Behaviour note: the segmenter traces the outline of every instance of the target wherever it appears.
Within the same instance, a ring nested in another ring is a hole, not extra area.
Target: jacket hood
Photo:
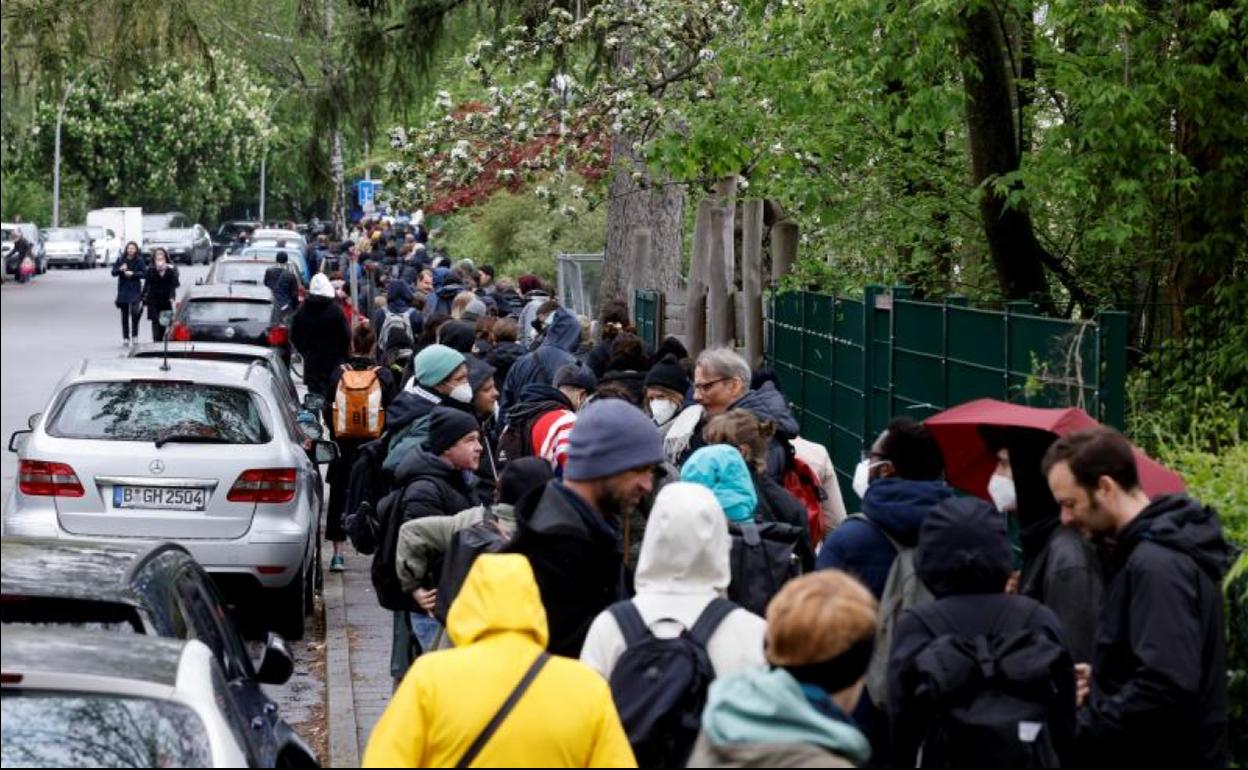
[[[403,485],[409,484],[418,477],[438,479],[468,495],[468,491],[461,471],[457,470],[437,456],[423,451],[410,453],[399,465],[395,473],[396,484]]]
[[[977,498],[949,498],[938,504],[922,521],[918,546],[915,552],[915,569],[925,585],[938,597],[954,595],[1001,592],[1012,569],[1012,555],[1004,516],[990,504]]]
[[[389,286],[387,292],[387,308],[393,313],[400,313],[409,312],[413,298],[413,292],[410,286],[405,282],[401,280],[394,280]]]
[[[778,430],[786,439],[799,435],[800,428],[789,407],[788,403],[781,392],[770,382],[766,382],[759,388],[748,392],[731,405],[730,409],[743,409],[753,414],[761,420],[769,420],[775,423]]]
[[[517,406],[524,404],[538,403],[550,401],[556,402],[563,408],[572,410],[573,406],[570,400],[557,388],[552,385],[540,383],[531,383],[522,389]]]
[[[1189,556],[1211,579],[1220,584],[1229,568],[1233,555],[1214,510],[1183,494],[1172,494],[1157,497],[1131,522],[1124,528],[1119,537],[1115,560],[1119,564],[1123,563],[1140,542],[1149,541]]]
[[[474,562],[449,612],[446,629],[456,647],[464,647],[498,633],[516,633],[530,637],[538,646],[545,647],[549,639],[547,618],[532,569],[526,557],[516,554],[482,554]]]
[[[418,385],[414,382],[396,397],[386,409],[385,413],[387,430],[392,431],[402,428],[414,420],[427,415],[436,407],[444,404],[445,400],[440,396]]]
[[[595,511],[576,494],[557,481],[553,481],[522,498],[516,505],[516,518],[522,527],[534,533],[574,538],[589,543],[596,541],[610,541],[618,547],[620,540],[620,532],[600,514]]]
[[[772,743],[803,743],[821,746],[858,764],[865,762],[871,754],[870,744],[862,733],[851,724],[826,715],[810,703],[797,680],[784,669],[755,668],[733,675],[719,678],[712,682],[703,716],[703,728],[709,740],[716,745]]]
[[[443,299],[449,301],[453,301],[458,294],[464,291],[464,287],[460,284],[456,283],[444,284],[437,288],[435,293],[439,299]]]
[[[570,312],[561,307],[552,312],[548,320],[549,324],[542,343],[542,347],[555,347],[570,353],[576,352],[580,346],[581,338],[581,328],[579,320]]]
[[[730,581],[730,558],[731,542],[723,512],[714,495],[702,485],[673,481],[662,488],[656,498],[646,526],[635,577],[636,590],[640,593],[691,594],[717,595],[726,590]]]
[[[954,491],[944,480],[918,481],[890,477],[872,481],[862,501],[863,512],[871,519],[889,532],[895,539],[908,546],[913,546],[917,543],[923,518],[940,502],[954,496]]]
[[[759,502],[758,493],[749,469],[738,450],[728,445],[713,445],[698,449],[692,453],[681,468],[681,480],[704,486],[713,493],[719,504],[721,513],[731,522],[749,522],[755,520],[755,512]]]

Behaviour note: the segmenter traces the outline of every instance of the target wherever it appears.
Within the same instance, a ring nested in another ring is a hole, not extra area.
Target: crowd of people
[[[347,313],[328,275],[315,277],[291,324],[309,388],[326,396],[326,421],[342,452],[329,474],[328,535],[340,570],[346,540],[371,558],[377,600],[394,615],[391,666],[396,690],[367,747],[365,766],[1055,766],[1111,761],[1226,764],[1228,711],[1221,581],[1231,556],[1215,512],[1183,494],[1150,498],[1142,491],[1131,444],[1109,427],[1063,436],[1025,429],[980,429],[999,461],[985,500],[949,486],[942,448],[922,421],[893,418],[854,470],[857,511],[847,512],[827,448],[804,438],[775,377],[729,349],[709,349],[692,358],[674,337],[651,349],[635,333],[626,304],[609,299],[592,321],[562,306],[536,276],[501,277],[491,267],[432,253],[423,234],[364,224],[347,253],[379,289],[373,305]]]

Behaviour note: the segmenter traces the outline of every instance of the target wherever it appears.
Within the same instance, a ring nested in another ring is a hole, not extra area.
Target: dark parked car
[[[118,647],[131,645],[123,634],[199,640],[209,647],[224,673],[233,703],[249,724],[248,747],[260,767],[317,765],[314,752],[277,713],[277,707],[264,692],[260,683],[283,684],[292,675],[294,662],[281,637],[270,633],[257,671],[213,581],[184,548],[175,544],[124,544],[37,538],[6,538],[0,544],[0,619],[4,624],[42,627],[54,634],[54,627],[69,626],[119,634]]]
[[[253,221],[235,220],[221,223],[211,237],[213,244],[213,253],[214,259],[222,255],[242,232],[249,232],[261,227],[261,223]]]
[[[195,341],[237,343],[280,349],[288,362],[290,353],[289,333],[281,311],[274,301],[272,291],[266,287],[235,284],[204,284],[190,287],[176,309],[169,339],[175,342],[188,342]]]

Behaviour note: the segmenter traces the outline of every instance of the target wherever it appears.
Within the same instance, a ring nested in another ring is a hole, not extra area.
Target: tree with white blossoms
[[[389,188],[399,204],[418,205],[489,176],[508,183],[562,182],[573,173],[597,183],[573,196],[579,204],[563,203],[557,213],[575,217],[578,206],[608,205],[603,296],[627,297],[634,287],[674,288],[679,283],[685,187],[653,174],[644,162],[652,141],[682,124],[682,105],[707,97],[714,87],[715,43],[741,19],[738,4],[729,0],[605,0],[578,17],[557,6],[540,22],[507,26],[492,39],[479,39],[465,57],[481,89],[458,99],[445,92],[438,94],[435,115],[421,127],[392,129],[389,138],[400,159],[388,168]],[[639,227],[650,231],[651,259],[645,264],[632,264],[631,235]],[[553,73],[543,82],[524,76],[539,69]]]
[[[67,99],[62,136],[65,165],[82,178],[97,205],[141,205],[148,208],[179,208],[193,215],[216,215],[216,205],[253,186],[262,148],[272,132],[266,105],[270,98],[269,89],[257,84],[245,68],[223,59],[219,63],[218,77],[230,86],[211,90],[204,70],[170,62],[141,73],[130,87],[117,91],[109,88],[101,77],[86,77]],[[36,116],[39,141],[52,143],[57,104],[50,102],[41,105]],[[50,157],[50,148],[33,156]]]

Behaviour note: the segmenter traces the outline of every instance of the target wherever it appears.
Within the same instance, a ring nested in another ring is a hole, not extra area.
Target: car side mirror
[[[340,454],[339,449],[336,443],[332,441],[318,440],[314,442],[314,456],[317,464],[323,464],[333,462],[339,459]]]
[[[315,441],[320,439],[324,436],[324,431],[315,412],[305,410],[300,412],[297,418],[299,426],[303,433],[305,438]]]
[[[15,453],[21,453],[25,448],[34,430],[20,430],[15,432],[11,435],[8,447],[9,451]]]
[[[260,666],[257,675],[258,681],[264,684],[280,685],[286,683],[292,675],[294,670],[294,662],[285,642],[282,637],[274,633],[269,633],[267,639]]]
[[[326,405],[326,398],[320,394],[309,392],[303,397],[303,405],[306,410],[316,413],[322,412]]]
[[[42,417],[42,413],[33,413],[28,419],[28,428],[33,430],[36,426]]]

